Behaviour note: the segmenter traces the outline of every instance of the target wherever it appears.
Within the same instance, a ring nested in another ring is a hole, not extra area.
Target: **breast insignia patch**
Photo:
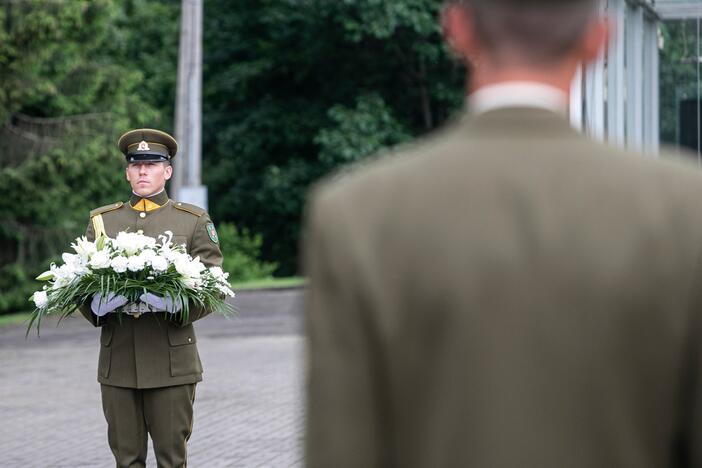
[[[214,243],[218,243],[219,242],[217,233],[215,227],[213,223],[207,223],[206,228],[207,232],[210,238]]]

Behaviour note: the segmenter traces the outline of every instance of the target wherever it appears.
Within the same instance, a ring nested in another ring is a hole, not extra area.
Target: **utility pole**
[[[201,182],[202,80],[202,64],[203,60],[202,45],[203,13],[203,0],[182,0],[181,13],[181,23],[175,118],[175,136],[179,146],[178,154],[174,162],[174,174],[172,184],[173,199],[196,205],[207,210],[207,189]]]

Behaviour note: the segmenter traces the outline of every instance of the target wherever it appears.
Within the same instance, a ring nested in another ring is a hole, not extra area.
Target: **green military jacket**
[[[152,388],[194,383],[202,380],[202,367],[197,348],[197,341],[192,322],[210,314],[210,310],[191,306],[187,323],[176,322],[172,315],[165,312],[146,313],[137,318],[121,313],[111,313],[99,318],[91,312],[90,304],[84,304],[79,310],[93,325],[102,327],[98,369],[98,381],[103,384],[131,388]],[[196,206],[170,200],[165,191],[146,199],[133,195],[128,203],[119,202],[93,210],[90,214],[91,219],[86,231],[87,238],[92,241],[96,236],[96,227],[110,237],[115,237],[119,231],[136,232],[155,237],[169,230],[173,233],[173,244],[185,244],[189,254],[194,257],[198,256],[206,266],[222,266],[222,257],[216,232],[208,214]]]
[[[305,254],[310,287],[307,308],[309,362],[306,465],[310,468],[487,468],[702,467],[702,175],[696,165],[657,160],[591,141],[572,129],[566,119],[544,109],[499,109],[466,119],[387,158],[324,183],[315,190],[308,213]]]

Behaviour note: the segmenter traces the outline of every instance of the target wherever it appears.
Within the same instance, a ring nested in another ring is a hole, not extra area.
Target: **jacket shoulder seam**
[[[193,205],[191,205],[179,202],[175,202],[174,205],[175,208],[189,213],[198,217],[205,215],[206,211]]]
[[[102,214],[121,208],[124,204],[123,202],[116,202],[118,203],[114,203],[100,207],[95,209],[90,212],[90,216],[91,218],[97,215]]]

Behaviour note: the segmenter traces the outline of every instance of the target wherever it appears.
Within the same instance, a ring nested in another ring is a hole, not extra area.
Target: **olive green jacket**
[[[305,255],[310,284],[307,311],[309,354],[307,465],[311,468],[460,468],[601,468],[702,467],[702,272],[699,267],[702,242],[702,174],[695,166],[658,160],[594,142],[571,129],[566,120],[552,113],[533,109],[501,109],[465,120],[399,153],[317,187],[309,209]]]
[[[93,314],[88,303],[79,308],[81,312],[93,325],[102,327],[98,372],[98,381],[103,384],[133,388],[150,388],[201,382],[202,367],[197,348],[196,337],[192,322],[208,315],[211,311],[203,308],[191,306],[187,323],[178,323],[166,312],[146,313],[137,318],[125,314],[111,313],[101,318]],[[172,231],[174,244],[185,244],[189,254],[194,257],[198,256],[206,266],[221,266],[222,258],[217,236],[208,214],[196,206],[169,200],[165,191],[144,201],[135,195],[126,203],[119,202],[92,211],[86,234],[87,238],[92,241],[95,237],[96,217],[100,216],[106,236],[115,237],[119,231],[138,232],[156,238],[168,230]]]

